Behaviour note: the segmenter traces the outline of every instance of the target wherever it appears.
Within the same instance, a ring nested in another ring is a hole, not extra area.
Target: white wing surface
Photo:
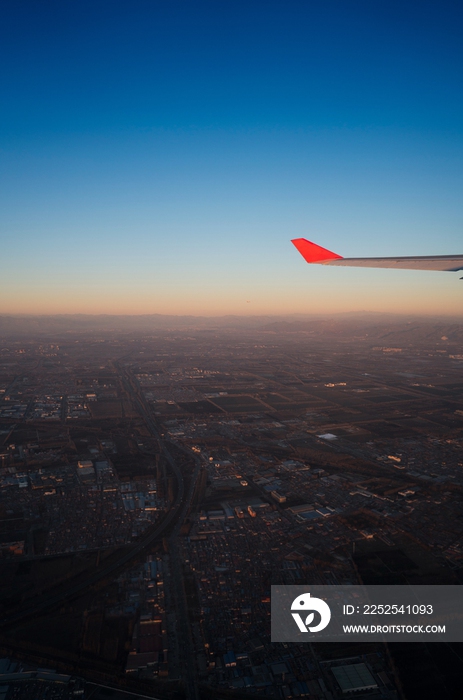
[[[345,258],[303,238],[291,240],[294,245],[308,263],[336,266],[407,269],[421,270],[454,271],[463,270],[463,255],[425,256],[418,256],[370,258]]]

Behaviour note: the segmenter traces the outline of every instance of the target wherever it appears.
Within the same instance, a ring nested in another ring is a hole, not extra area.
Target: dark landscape
[[[459,321],[361,314],[294,318],[97,317],[71,316],[36,318],[5,316],[0,319],[0,547],[0,644],[6,660],[1,682],[22,683],[26,673],[49,674],[40,687],[58,682],[78,690],[95,682],[94,694],[130,692],[165,698],[264,697],[321,699],[342,697],[332,667],[363,663],[375,680],[375,687],[357,697],[406,698],[457,698],[462,679],[461,644],[279,644],[270,642],[270,585],[275,584],[461,584],[463,579],[462,441],[463,437],[463,325]]]

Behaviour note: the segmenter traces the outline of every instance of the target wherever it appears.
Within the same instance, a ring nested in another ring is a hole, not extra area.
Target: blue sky
[[[290,243],[290,238],[304,236],[346,256],[463,253],[463,84],[463,7],[454,2],[261,0],[193,2],[167,0],[22,2],[5,0],[1,9],[0,162],[0,311],[8,313],[279,313],[366,310],[445,313],[463,312],[461,284],[456,274],[308,267]]]

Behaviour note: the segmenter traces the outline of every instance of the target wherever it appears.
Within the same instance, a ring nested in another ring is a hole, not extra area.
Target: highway
[[[177,636],[180,650],[184,663],[182,670],[185,692],[187,700],[199,700],[195,653],[195,649],[190,627],[187,602],[184,584],[183,568],[178,541],[181,526],[189,509],[200,469],[200,460],[182,447],[176,445],[177,449],[184,451],[187,455],[195,460],[195,468],[190,481],[188,492],[184,494],[184,482],[179,469],[158,432],[142,394],[134,381],[127,371],[124,374],[118,365],[119,372],[123,375],[125,387],[135,401],[138,409],[143,416],[153,436],[157,438],[161,447],[161,451],[174,472],[181,487],[182,493],[181,500],[177,494],[176,505],[178,502],[178,518],[174,529],[169,539],[169,551],[171,564],[172,582],[176,610],[177,628]]]
[[[182,523],[190,505],[200,468],[200,460],[195,456],[195,470],[190,485],[189,491],[183,507],[182,517],[180,517],[169,539],[169,550],[171,565],[173,592],[175,597],[177,617],[177,632],[180,651],[184,661],[183,676],[187,700],[199,700],[198,687],[198,680],[196,670],[195,648],[190,626],[187,601],[184,582],[183,565],[179,545],[179,534]]]

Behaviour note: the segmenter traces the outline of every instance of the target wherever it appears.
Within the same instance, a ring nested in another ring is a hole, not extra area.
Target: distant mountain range
[[[436,341],[447,340],[452,343],[463,342],[463,319],[452,317],[415,317],[364,312],[324,315],[235,316],[231,315],[216,317],[194,316],[154,315],[45,315],[41,316],[23,315],[0,315],[0,338],[31,338],[69,334],[144,333],[168,331],[183,331],[244,330],[265,332],[271,334],[308,334],[318,336],[357,336],[388,343],[405,344],[419,340]]]
[[[347,317],[335,316],[303,321],[276,321],[262,326],[261,330],[278,334],[308,334],[316,336],[333,337],[339,338],[343,336],[350,337],[356,336],[383,344],[402,346],[422,341],[429,342],[447,342],[453,345],[460,343],[463,351],[463,321],[451,319],[440,319],[423,317],[410,320],[404,318],[393,317],[385,314],[384,316]]]

